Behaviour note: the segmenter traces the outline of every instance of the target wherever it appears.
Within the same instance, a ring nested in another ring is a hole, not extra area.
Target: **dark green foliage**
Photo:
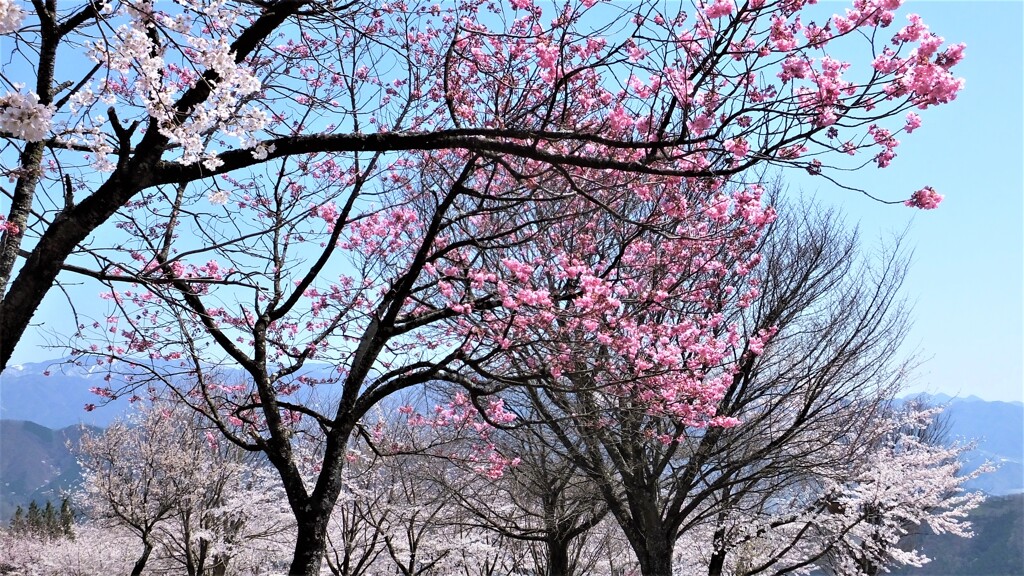
[[[61,505],[59,519],[59,531],[64,537],[73,538],[73,534],[74,514],[69,502],[68,498],[64,498]]]
[[[68,499],[63,498],[59,511],[50,501],[46,501],[45,506],[41,509],[34,500],[29,505],[27,513],[24,513],[22,508],[18,506],[10,523],[10,530],[15,534],[46,540],[65,538],[73,538],[74,513]]]
[[[57,513],[50,501],[47,501],[44,508],[41,527],[44,534],[49,537],[56,537],[59,533],[59,521]]]
[[[26,530],[27,522],[23,508],[19,505],[16,509],[10,524],[11,531],[18,534],[22,533]]]
[[[32,500],[28,508],[27,517],[27,524],[26,528],[28,532],[35,533],[40,530],[43,522],[42,515],[38,506],[34,500]]]

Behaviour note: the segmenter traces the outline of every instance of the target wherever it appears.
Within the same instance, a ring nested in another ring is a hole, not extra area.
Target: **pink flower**
[[[693,135],[698,136],[710,128],[712,124],[712,118],[707,115],[702,115],[694,118],[688,122],[688,128]]]
[[[770,39],[776,49],[785,52],[792,50],[797,46],[797,42],[793,34],[791,27],[784,17],[778,14],[772,15],[772,26],[770,35]]]
[[[893,39],[893,45],[902,42],[912,42],[920,40],[924,34],[928,33],[928,26],[924,24],[920,16],[916,14],[908,14],[907,19],[911,22],[902,29]]]
[[[13,236],[20,234],[20,228],[16,225],[10,222],[0,222],[0,233],[6,232]]]
[[[811,74],[811,66],[806,58],[794,54],[788,57],[782,64],[782,71],[777,75],[784,83],[795,78],[801,79],[806,78]]]
[[[937,208],[944,197],[936,192],[932,187],[927,186],[913,193],[909,200],[905,202],[905,206],[928,210]]]
[[[708,7],[705,11],[706,16],[711,19],[714,19],[727,16],[733,12],[734,8],[733,2],[730,0],[717,0],[715,3]]]
[[[734,156],[734,158],[739,159],[747,155],[749,151],[749,145],[746,140],[739,138],[728,140],[723,144],[724,148]]]
[[[915,113],[911,112],[907,114],[906,119],[905,131],[909,134],[913,132],[917,128],[921,126],[921,118]]]
[[[738,418],[726,416],[716,416],[708,421],[708,426],[713,427],[730,428],[741,424],[741,422]]]

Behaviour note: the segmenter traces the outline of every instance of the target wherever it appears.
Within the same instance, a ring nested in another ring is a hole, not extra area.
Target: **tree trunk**
[[[143,540],[144,548],[142,554],[136,562],[131,573],[131,576],[140,576],[142,573],[153,549],[153,545],[146,539]]]
[[[713,537],[713,553],[710,560],[708,570],[708,576],[722,576],[725,561],[727,554],[725,547],[725,530],[722,528],[717,528]]]
[[[289,576],[319,576],[326,545],[326,536],[331,506],[327,506],[327,513],[322,511],[322,507],[317,507],[314,511],[297,518],[297,537],[291,566],[289,570]]]
[[[645,548],[636,552],[640,564],[641,574],[645,576],[670,576],[672,571],[672,546],[664,534],[654,533],[648,535]]]
[[[208,572],[210,576],[225,576],[227,573],[227,569],[229,558],[226,554],[215,554],[212,559],[212,563]]]
[[[547,576],[570,576],[569,557],[568,546],[570,542],[556,539],[552,539],[547,542],[548,555],[547,562]]]

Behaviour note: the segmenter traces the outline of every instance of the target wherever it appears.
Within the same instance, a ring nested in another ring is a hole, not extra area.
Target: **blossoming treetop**
[[[40,0],[28,4],[0,1],[0,30],[8,53],[0,102],[0,129],[8,146],[4,168],[15,187],[7,191],[0,255],[0,294],[4,295],[0,363],[5,365],[36,307],[66,259],[87,236],[143,191],[168,183],[207,182],[215,175],[309,154],[331,154],[347,168],[358,153],[457,149],[532,160],[538,170],[605,170],[722,178],[767,162],[818,171],[827,151],[866,155],[885,167],[898,141],[881,120],[911,110],[952,101],[962,84],[949,71],[962,57],[963,45],[946,46],[913,14],[864,70],[828,55],[834,43],[878,37],[893,21],[899,0],[858,0],[844,13],[819,24],[802,20],[805,0],[696,3],[671,14],[643,4],[624,9],[587,0],[544,9],[526,0],[509,3],[462,2],[448,6],[398,2],[375,7],[356,2],[83,2],[73,6]],[[939,197],[926,190],[911,197],[913,206],[933,207]],[[913,112],[907,116],[907,132],[921,123]]]

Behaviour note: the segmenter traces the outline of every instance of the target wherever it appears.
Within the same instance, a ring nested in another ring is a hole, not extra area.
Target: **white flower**
[[[229,199],[229,195],[227,192],[220,190],[216,192],[210,193],[208,197],[209,202],[213,204],[220,205],[226,205]]]
[[[13,92],[0,97],[0,131],[6,132],[27,141],[38,141],[44,139],[49,131],[53,112],[51,107],[40,104],[38,97],[34,92],[30,92],[26,95],[19,92]],[[0,0],[0,6],[3,5],[4,0]]]
[[[253,158],[257,160],[263,160],[267,159],[268,155],[276,150],[276,146],[270,145],[269,147],[262,144],[259,144],[253,149],[252,154]]]
[[[221,166],[224,162],[214,154],[212,155],[207,155],[202,161],[202,166],[208,170],[214,171]]]
[[[12,0],[0,0],[0,34],[6,34],[17,31],[20,28],[21,22],[25,14],[21,7]]]

